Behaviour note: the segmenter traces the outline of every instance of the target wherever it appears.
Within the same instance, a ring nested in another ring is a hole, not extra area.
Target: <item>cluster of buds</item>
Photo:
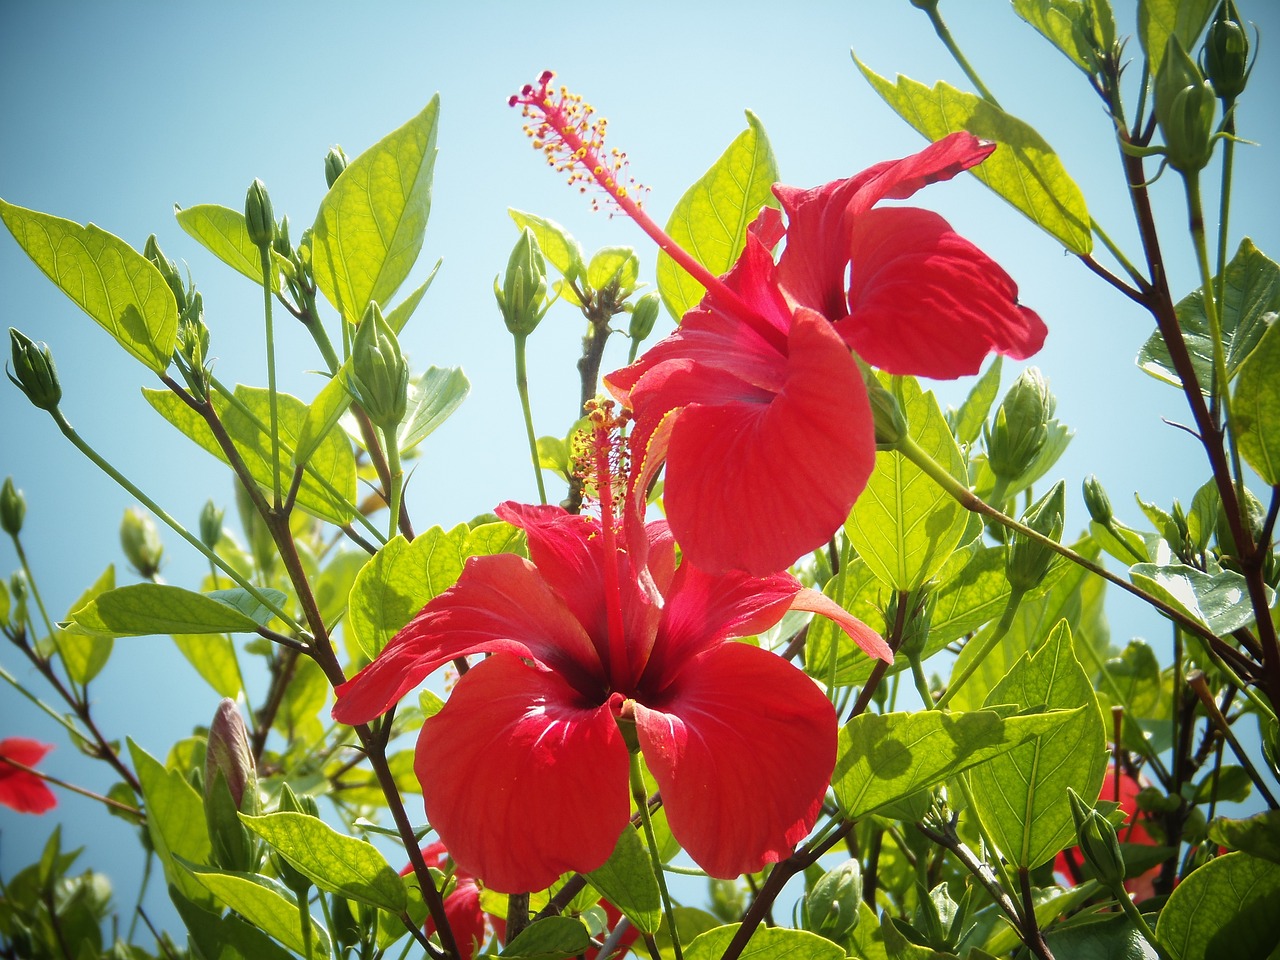
[[[156,268],[174,296],[179,316],[176,350],[178,367],[193,395],[200,402],[208,398],[211,378],[211,364],[209,360],[209,331],[203,319],[203,299],[189,279],[185,284],[176,264],[164,254],[153,233],[144,245],[144,255]]]
[[[803,924],[806,929],[836,943],[843,943],[856,927],[859,919],[859,906],[862,901],[862,881],[860,863],[855,859],[849,859],[826,873],[816,881],[801,902]]]

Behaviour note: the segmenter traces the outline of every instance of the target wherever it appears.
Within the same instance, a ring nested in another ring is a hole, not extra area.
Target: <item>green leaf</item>
[[[244,687],[234,644],[229,637],[219,634],[174,634],[172,638],[178,650],[196,670],[201,677],[222,697],[238,698]]]
[[[1258,345],[1241,366],[1239,378],[1232,402],[1231,417],[1241,455],[1267,484],[1273,486],[1280,484],[1280,323],[1273,320]]]
[[[1014,10],[1020,17],[1031,25],[1072,61],[1078,68],[1091,75],[1092,71],[1089,64],[1088,49],[1083,28],[1086,11],[1085,4],[1079,0],[1013,0]]]
[[[1123,743],[1131,750],[1146,752],[1150,750],[1160,751],[1169,748],[1171,705],[1174,701],[1171,675],[1162,673],[1154,651],[1142,640],[1132,640],[1118,656],[1106,661],[1097,680],[1098,694],[1105,716],[1111,707],[1123,707],[1121,735]]]
[[[1047,861],[1070,842],[1075,833],[1067,792],[1068,785],[1085,797],[1097,797],[1105,771],[1106,732],[1091,682],[1073,654],[1071,632],[1065,620],[1057,625],[1037,652],[1025,654],[987,697],[987,706],[1004,703],[1041,704],[1060,709],[1079,708],[1078,714],[1002,756],[971,771],[970,780],[975,811],[1000,850],[1013,864],[1030,869]]]
[[[317,818],[300,813],[279,812],[256,817],[241,815],[241,821],[283,856],[293,867],[325,891],[396,913],[402,912],[406,907],[405,891],[399,875],[371,844],[339,833]]]
[[[1219,307],[1225,364],[1228,380],[1234,379],[1245,361],[1259,344],[1280,306],[1280,267],[1254,246],[1250,238],[1245,238],[1223,272],[1223,301]],[[1212,379],[1213,363],[1213,340],[1204,307],[1202,289],[1195,289],[1176,305],[1176,315],[1202,392],[1206,392]],[[1146,341],[1138,354],[1136,362],[1144,372],[1160,380],[1181,388],[1181,379],[1175,370],[1163,337],[1157,329]]]
[[[1100,669],[1102,659],[1110,655],[1107,623],[1103,608],[1106,582],[1074,564],[1068,564],[1043,596],[1023,598],[1006,635],[980,661],[964,685],[952,696],[951,707],[958,710],[978,709],[985,703],[988,694],[1003,678],[1022,654],[1038,647],[1060,619],[1064,619],[1074,627],[1076,649],[1079,654]],[[997,626],[992,622],[966,645],[957,658],[951,675],[958,676],[982,648],[984,639]],[[1085,558],[1094,559],[1098,553],[1097,546],[1085,539],[1072,547]]]
[[[809,675],[829,686],[861,684],[867,680],[875,663],[845,633],[826,618],[815,617],[810,623],[805,646],[805,668]],[[878,579],[861,557],[856,557],[823,587],[823,593],[878,633],[884,634],[886,627],[883,611],[890,598],[890,589]],[[902,665],[896,661],[892,669],[899,669]]]
[[[315,744],[323,737],[324,727],[318,715],[327,703],[331,688],[324,673],[315,660],[308,658],[299,658],[292,678],[286,688],[272,727],[286,736],[290,741],[299,740],[306,744]]]
[[[1211,840],[1233,851],[1241,851],[1280,865],[1280,811],[1270,810],[1245,819],[1216,819],[1209,824],[1208,833]]]
[[[970,172],[1071,251],[1083,255],[1092,251],[1091,221],[1082,192],[1066,172],[1056,153],[1033,128],[982,98],[939,81],[932,89],[900,75],[895,85],[866,67],[854,56],[855,64],[874,89],[903,119],[932,142],[961,129],[981,138],[998,142],[1001,147]]]
[[[754,114],[746,111],[748,126],[729,146],[706,173],[685,192],[677,203],[666,226],[668,235],[715,276],[728,272],[745,245],[747,229],[762,207],[779,205],[770,188],[779,178],[776,160],[762,124]],[[664,304],[677,321],[703,298],[704,288],[664,253],[659,255],[656,271],[657,283]]]
[[[752,935],[741,956],[745,960],[845,960],[845,952],[840,946],[816,934],[801,930],[761,926]],[[687,945],[684,954],[686,960],[718,960],[724,953],[739,928],[739,923],[715,928],[700,935]]]
[[[637,929],[648,934],[656,933],[662,923],[662,906],[660,892],[645,845],[635,830],[629,827],[623,830],[613,853],[603,866],[585,875],[591,885],[623,913]]]
[[[831,782],[846,818],[853,819],[931,786],[1075,720],[1084,708],[1072,710],[1009,716],[991,709],[958,713],[942,710],[913,713],[863,714],[854,718],[839,731],[837,761]]]
[[[1280,865],[1242,853],[1232,853],[1212,860],[1193,872],[1173,891],[1160,914],[1156,929],[1157,937],[1175,960],[1208,960],[1221,957],[1269,957],[1280,939]]]
[[[194,881],[188,872],[175,864],[175,855],[192,862],[206,862],[212,854],[201,797],[177,770],[168,770],[129,738],[128,745],[134,769],[138,777],[147,814],[146,824],[151,843],[164,869],[166,878],[180,890],[185,897],[208,908],[212,900],[204,887]]]
[[[108,660],[113,648],[113,638],[108,634],[59,631],[57,646],[69,677],[77,683],[85,684],[97,676]],[[114,565],[109,565],[100,577],[70,608],[66,620],[72,620],[76,612],[89,604],[102,594],[115,588]]]
[[[297,506],[312,515],[341,526],[351,520],[356,489],[355,457],[349,441],[343,433],[335,430],[325,434],[307,464],[296,498]],[[233,392],[238,403],[233,404],[220,394],[213,394],[213,405],[242,460],[262,490],[272,491],[272,451],[267,425],[271,419],[268,390],[240,385]],[[170,391],[143,389],[144,398],[166,419],[200,446],[224,463],[228,462],[220,446],[203,418]],[[281,450],[280,489],[289,490],[292,480],[290,459],[307,414],[307,407],[290,394],[277,393],[277,403]]]
[[[1229,569],[1211,575],[1184,564],[1162,565],[1144,563],[1132,565],[1129,572],[1132,582],[1208,628],[1219,637],[1254,623],[1254,612],[1249,600],[1248,588],[1243,576]],[[1268,606],[1274,600],[1274,591],[1266,587]]]
[[[406,417],[397,429],[397,440],[401,453],[409,451],[436,429],[459,407],[470,391],[470,382],[460,367],[440,368],[431,365],[420,377],[410,383]]]
[[[182,229],[222,262],[260,285],[263,279],[260,250],[249,238],[243,213],[215,204],[198,204],[184,209],[174,204],[174,216]],[[272,270],[272,292],[279,292],[280,276],[279,271]]]
[[[272,610],[255,596],[240,586],[209,591],[204,595],[236,609],[260,626],[266,626],[274,617]],[[258,592],[278,608],[285,607],[287,599],[285,592],[272,588],[258,588]]]
[[[231,913],[220,916],[191,902],[172,884],[169,888],[170,896],[192,941],[198,949],[200,956],[214,960],[292,960],[293,955],[285,950],[261,931]]]
[[[1045,940],[1055,956],[1069,957],[1073,960],[1159,960],[1159,956],[1128,917],[1111,915],[1103,919],[1069,926],[1059,926],[1045,932]]]
[[[971,445],[977,440],[999,390],[1002,370],[1002,356],[996,355],[993,361],[975,384],[959,409],[953,412],[949,410],[947,419],[958,442],[963,445]]]
[[[601,290],[616,284],[616,289],[622,296],[633,290],[638,280],[639,272],[639,260],[633,248],[621,246],[607,246],[594,253],[587,267],[587,283],[592,289]]]
[[[1219,0],[1138,0],[1138,32],[1140,43],[1150,65],[1150,76],[1154,78],[1158,72],[1165,50],[1169,36],[1176,35],[1186,51],[1194,51],[1195,43],[1217,4]]]
[[[178,315],[175,297],[157,268],[124,241],[92,224],[84,225],[10,204],[0,199],[0,217],[28,256],[71,300],[115,338],[120,345],[156,373],[163,373],[169,364],[176,342]]]
[[[74,614],[73,623],[88,633],[105,633],[117,636],[141,636],[176,633],[185,634],[256,632],[257,623],[230,604],[172,585],[143,582],[111,590],[101,594]]]
[[[186,868],[197,882],[245,920],[297,953],[306,955],[302,922],[295,899],[284,887],[264,876],[227,872],[185,863]],[[308,914],[306,920],[311,926],[310,956],[322,960],[328,960],[330,954],[328,933]]]
[[[1007,547],[994,547],[979,545],[968,562],[955,577],[946,581],[934,592],[929,635],[930,644],[952,642],[978,629],[983,625],[999,617],[1008,601],[1010,589],[1005,573]]]
[[[347,629],[366,656],[373,659],[399,630],[433,598],[454,584],[461,573],[467,555],[466,546],[471,531],[462,523],[447,532],[436,526],[421,534],[411,543],[398,535],[380,548],[356,577],[349,597]]]
[[[431,203],[432,179],[435,160],[439,95],[435,95],[423,111],[352,161],[323,199],[311,232],[313,270],[317,286],[346,322],[357,323],[371,300],[386,305],[407,277],[422,247]]]
[[[553,265],[566,280],[574,281],[586,270],[585,256],[580,243],[576,240],[557,222],[509,207],[508,212],[519,230],[527,227],[532,230],[547,261]]]
[[[895,451],[877,451],[875,468],[844,527],[854,548],[876,576],[896,590],[905,591],[921,586],[939,571],[959,544],[968,522],[968,512],[932,478],[902,454]],[[932,393],[922,392],[915,378],[898,378],[892,386],[902,408],[911,438],[961,484],[967,486],[968,477],[964,460]]]
[[[590,935],[583,923],[575,918],[553,916],[536,921],[520,932],[502,951],[500,956],[506,958],[520,958],[524,960],[563,960],[581,953],[590,947]]]

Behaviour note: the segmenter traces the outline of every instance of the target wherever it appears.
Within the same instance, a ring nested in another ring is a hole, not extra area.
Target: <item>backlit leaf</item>
[[[1193,872],[1175,888],[1160,913],[1155,934],[1175,960],[1208,960],[1221,957],[1269,957],[1280,939],[1280,865],[1242,853],[1233,853],[1213,859]]]
[[[590,945],[589,933],[581,921],[570,917],[551,916],[531,923],[502,950],[500,956],[506,958],[519,958],[523,960],[566,960],[587,950]]]
[[[603,866],[585,875],[588,881],[629,919],[636,928],[647,934],[656,933],[662,922],[662,905],[659,887],[653,873],[651,859],[636,830],[628,828],[623,830],[613,853]]]
[[[243,689],[243,681],[234,644],[227,636],[220,634],[174,634],[172,638],[178,650],[196,670],[203,679],[222,697],[237,698]]]
[[[1082,27],[1086,12],[1086,7],[1082,0],[1012,0],[1015,13],[1031,25],[1072,61],[1079,68],[1088,74],[1092,74],[1087,56],[1087,48]]]
[[[421,376],[410,383],[407,412],[397,431],[397,442],[402,453],[409,451],[436,429],[459,407],[470,391],[470,383],[460,367],[440,368],[431,365]]]
[[[316,285],[345,320],[358,323],[370,301],[388,304],[411,270],[422,247],[431,203],[432,178],[435,159],[439,98],[437,94],[418,115],[368,149],[349,164],[322,201],[311,233],[312,259]]]
[[[1269,486],[1280,484],[1280,322],[1273,321],[1256,348],[1243,363],[1232,402],[1231,416],[1241,455]]]
[[[257,623],[230,604],[173,585],[142,582],[104,592],[75,612],[73,622],[79,627],[90,633],[107,633],[117,636],[136,636],[177,633],[188,634],[244,632],[256,632]]]
[[[224,263],[260,285],[262,281],[262,268],[259,248],[249,239],[243,213],[215,204],[198,204],[184,209],[175,204],[174,209],[175,218],[184,231]],[[280,272],[273,270],[271,274],[273,293],[279,290]]]
[[[807,931],[762,925],[755,930],[740,956],[752,960],[844,960],[845,952],[840,946],[816,934]],[[684,952],[685,960],[715,960],[722,956],[741,924],[733,924],[716,928],[701,934],[688,944]]]
[[[855,57],[856,65],[875,90],[908,123],[933,142],[961,129],[978,137],[1000,143],[1000,148],[970,172],[1075,254],[1087,254],[1092,250],[1091,222],[1083,194],[1066,171],[1056,153],[1033,128],[980,97],[940,81],[932,88],[900,75],[895,85],[866,67]]]
[[[568,280],[576,280],[586,268],[585,257],[581,245],[559,224],[554,221],[512,208],[507,209],[518,229],[531,228],[545,258]]]
[[[1194,51],[1195,42],[1218,4],[1218,0],[1138,0],[1138,34],[1140,42],[1150,64],[1150,76],[1155,77],[1162,61],[1169,36],[1176,35],[1185,51]]]
[[[76,631],[68,632],[60,630],[57,645],[69,677],[77,683],[84,684],[93,679],[101,670],[108,660],[113,648],[112,635]],[[110,564],[96,582],[73,604],[68,612],[67,619],[72,620],[76,611],[88,605],[100,595],[115,588],[114,566]]]
[[[303,936],[302,921],[294,896],[275,881],[263,876],[228,872],[187,864],[186,868],[197,882],[247,921],[298,954],[305,954],[306,941]],[[319,960],[328,960],[330,954],[328,933],[308,913],[305,920],[311,927],[310,956]]]
[[[167,879],[178,887],[187,898],[207,907],[211,905],[211,898],[205,888],[193,880],[189,872],[175,862],[175,855],[189,862],[204,863],[211,857],[211,847],[201,797],[179,771],[167,769],[130,739],[128,743],[132,764],[140,782],[147,816],[146,825],[151,842],[163,867]]]
[[[90,223],[85,225],[0,201],[0,217],[28,256],[71,300],[115,338],[120,345],[155,372],[162,373],[168,367],[176,342],[178,315],[175,298],[156,266],[119,238]]]
[[[1216,635],[1225,636],[1254,622],[1254,612],[1249,600],[1248,588],[1243,576],[1233,570],[1224,570],[1212,575],[1184,564],[1162,565],[1144,563],[1132,565],[1129,572],[1131,581],[1210,629]],[[1266,586],[1268,605],[1275,594]]]
[[[763,206],[779,206],[770,188],[778,179],[777,163],[762,124],[754,114],[746,111],[748,127],[737,137],[706,173],[687,190],[677,203],[666,225],[666,232],[712,274],[719,276],[728,271],[745,245],[747,229]],[[668,310],[677,321],[703,298],[704,288],[666,254],[659,254],[656,273],[658,289]]]
[[[993,361],[977,381],[959,409],[953,412],[949,410],[947,419],[958,442],[965,445],[972,444],[977,440],[999,390],[1002,370],[1002,356],[996,355]]]

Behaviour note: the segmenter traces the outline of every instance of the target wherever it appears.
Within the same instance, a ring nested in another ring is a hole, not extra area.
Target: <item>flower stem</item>
[[[302,956],[308,960],[312,956],[312,927],[311,917],[307,905],[307,895],[306,888],[295,890],[295,896],[301,928],[303,943]]]
[[[649,811],[647,794],[642,771],[639,751],[631,751],[630,756],[630,785],[633,798],[638,808],[656,879],[660,890],[664,912],[669,928],[676,960],[683,960],[683,956],[671,901],[662,866],[662,862]]]
[[[1156,935],[1132,900],[1122,884],[1118,884],[1116,890],[1112,891],[1113,895],[1126,915],[1141,935],[1155,951],[1161,960],[1172,960],[1171,953],[1161,944]]]
[[[10,535],[22,569],[24,578],[30,589],[45,626],[50,641],[61,656],[62,650],[55,630],[43,601],[35,579],[32,573],[18,534]],[[75,686],[74,680],[68,677],[74,690]]]
[[[958,676],[952,678],[946,690],[936,704],[936,708],[941,709],[945,707],[960,688],[981,664],[987,655],[1005,635],[1010,628],[1015,615],[1024,595],[1023,591],[1013,590],[1007,602],[1001,618],[992,632],[980,644],[972,658]]]
[[[261,262],[265,320],[270,427],[269,431],[271,443],[272,457],[273,506],[278,510],[282,503],[280,476],[280,448],[278,424],[278,397],[277,393],[271,281],[271,249],[269,244],[262,244],[259,248]]]
[[[953,58],[984,99],[999,108],[998,101],[982,82],[959,48],[938,11],[938,3],[934,0],[933,3],[915,4],[926,13],[937,35]]]
[[[516,333],[513,337],[515,349],[516,383],[522,410],[533,468],[541,505],[547,505],[547,498],[537,448],[537,441],[532,417],[529,397],[526,358],[526,335]]]
[[[389,528],[386,539],[390,540],[395,537],[399,519],[404,485],[404,478],[400,453],[396,436],[396,429],[392,428],[382,428],[383,440],[387,453],[390,485],[389,498]]]
[[[65,716],[59,713],[51,706],[45,703],[34,694],[29,691],[11,674],[4,667],[0,665],[0,677],[55,721],[65,728],[72,737],[73,741],[77,739],[87,741],[91,740],[90,736],[82,732]]]

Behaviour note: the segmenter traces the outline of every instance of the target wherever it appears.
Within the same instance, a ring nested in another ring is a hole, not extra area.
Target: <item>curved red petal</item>
[[[795,596],[791,604],[791,609],[816,613],[832,621],[853,640],[868,655],[892,663],[894,658],[892,651],[881,635],[875,632],[871,627],[854,617],[831,599],[816,590],[806,588],[799,591]]]
[[[1036,313],[1017,304],[1017,285],[995,262],[958,234],[938,214],[915,208],[888,208],[869,211],[858,219],[852,236],[853,271],[849,294],[849,317],[836,325],[846,340],[867,362],[893,373],[949,378],[976,373],[989,352],[996,351],[1022,360],[1040,349],[1048,331]]]
[[[458,876],[455,888],[444,900],[445,915],[460,953],[460,960],[471,960],[486,941],[486,918],[481,905],[480,890],[474,878]],[[429,934],[435,931],[434,923],[429,916],[423,928]]]
[[[906,199],[928,184],[946,180],[982,162],[997,149],[997,143],[982,140],[965,131],[956,131],[907,157],[878,164],[865,171],[857,179],[860,185],[851,200],[855,213],[866,210],[881,199]]]
[[[605,675],[594,645],[579,621],[531,563],[509,553],[469,559],[457,583],[429,603],[365,669],[336,689],[337,698],[331,714],[336,721],[351,724],[367,722],[385,711],[438,667],[457,657],[473,653],[504,651],[534,660],[562,674],[568,682],[585,691],[603,691]]]
[[[543,890],[566,871],[593,871],[607,860],[629,819],[628,752],[614,719],[620,699],[617,695],[602,704],[592,704],[555,674],[529,666],[513,655],[499,652],[469,670],[458,683],[443,710],[425,723],[416,750],[415,771],[422,786],[427,817],[458,865],[491,889],[507,893]]]
[[[729,642],[713,648],[688,665],[663,701],[636,705],[637,729],[643,755],[659,786],[673,835],[696,862],[713,877],[732,878],[785,858],[808,833],[817,819],[835,762],[837,725],[834,709],[811,679],[786,661],[754,646]]]
[[[775,573],[824,543],[844,521],[874,466],[874,425],[861,374],[845,345],[826,320],[816,313],[801,308],[790,330],[786,385],[770,402],[685,406],[674,420],[668,445],[665,502],[671,528],[688,561],[712,573],[738,568],[761,576]]]

